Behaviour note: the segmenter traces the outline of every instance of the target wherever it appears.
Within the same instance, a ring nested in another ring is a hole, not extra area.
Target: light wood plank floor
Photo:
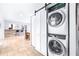
[[[19,36],[13,36],[15,37],[11,37],[5,38],[5,40],[0,42],[0,55],[3,56],[44,56],[42,54],[38,52],[34,49],[33,49],[31,45],[30,40],[25,40],[23,37]]]

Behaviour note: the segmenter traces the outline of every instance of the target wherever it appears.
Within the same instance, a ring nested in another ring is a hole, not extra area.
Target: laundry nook
[[[0,3],[0,32],[1,30],[0,35],[0,56],[79,56],[79,3],[11,3],[13,4],[7,3]]]

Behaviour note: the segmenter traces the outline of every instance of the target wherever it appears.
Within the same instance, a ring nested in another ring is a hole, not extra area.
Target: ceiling
[[[0,16],[2,16],[4,20],[10,20],[17,21],[21,22],[30,23],[30,17],[34,12],[34,10],[36,10],[43,6],[45,4],[43,3],[14,3],[12,4],[8,3],[10,4],[6,3],[2,4],[0,2]]]

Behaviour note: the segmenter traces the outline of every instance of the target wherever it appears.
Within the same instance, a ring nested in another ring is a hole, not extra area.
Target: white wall
[[[4,21],[1,17],[0,19],[0,41],[3,40],[4,40]]]
[[[27,32],[31,32],[31,27],[30,23],[25,24],[27,25]]]
[[[6,3],[4,4],[0,4],[0,8],[2,13],[4,17],[4,19],[12,20],[17,21],[26,22],[26,19],[28,23],[29,22],[28,18],[29,20],[29,14],[31,14],[32,10],[31,12],[30,5],[32,4],[18,4],[14,3],[16,4],[10,4]]]
[[[75,3],[71,3],[70,6],[70,55],[72,56],[76,56],[76,16],[75,18],[76,12],[75,14],[76,8],[76,4]]]

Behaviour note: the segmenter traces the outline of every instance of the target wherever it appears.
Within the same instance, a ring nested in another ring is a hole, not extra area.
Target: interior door
[[[39,12],[37,13],[36,14],[36,15],[32,17],[32,44],[35,48],[36,50],[40,52],[40,12]]]
[[[46,33],[47,35],[46,28],[46,13],[45,9],[43,9],[36,13],[36,16],[33,16],[32,19],[32,46],[34,46],[36,50],[37,50],[44,55],[46,55],[47,51],[46,46]]]
[[[46,29],[46,13],[45,9],[42,9],[40,12],[40,29],[41,27],[40,32],[40,36],[41,42],[40,40],[41,45],[40,48],[41,46],[40,50],[41,48],[41,53],[44,55],[46,55],[46,49],[47,51],[46,46],[46,32],[47,34]]]

